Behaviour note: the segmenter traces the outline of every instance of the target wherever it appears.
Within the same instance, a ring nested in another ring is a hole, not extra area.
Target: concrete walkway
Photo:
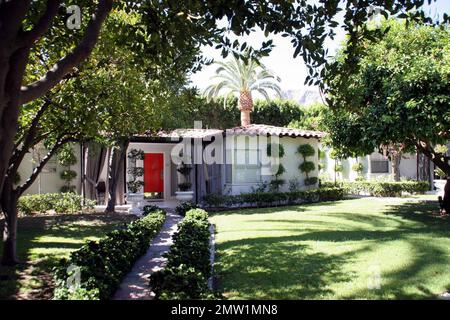
[[[166,263],[166,259],[162,257],[163,253],[168,252],[172,243],[172,235],[176,232],[179,221],[181,221],[182,217],[171,212],[167,212],[166,220],[159,234],[153,240],[146,254],[137,261],[128,275],[123,279],[119,288],[112,299],[117,300],[132,300],[136,299],[141,300],[149,300],[154,298],[154,294],[149,287],[149,278],[152,273],[164,268]]]

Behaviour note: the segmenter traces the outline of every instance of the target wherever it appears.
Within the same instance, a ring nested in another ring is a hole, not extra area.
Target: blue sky
[[[304,90],[309,89],[303,85],[307,73],[307,69],[301,57],[293,58],[293,49],[289,40],[280,36],[269,35],[267,39],[262,32],[258,31],[253,34],[249,37],[242,38],[255,47],[259,47],[262,42],[272,38],[275,46],[269,57],[262,59],[262,61],[268,68],[276,73],[281,79],[281,86],[283,90]],[[201,90],[207,87],[211,83],[210,78],[214,73],[216,67],[212,65],[206,67],[202,70],[191,76],[192,84],[196,86]],[[425,6],[425,12],[434,16],[446,13],[450,14],[450,0],[437,0],[436,2]],[[334,41],[328,41],[326,45],[331,54],[337,49],[344,38],[344,32],[337,32],[337,36]],[[205,47],[201,49],[205,56],[219,60],[221,59],[220,51],[210,47]]]

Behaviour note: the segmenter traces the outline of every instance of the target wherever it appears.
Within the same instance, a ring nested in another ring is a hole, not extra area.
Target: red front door
[[[144,193],[162,193],[164,188],[163,159],[163,153],[146,153],[144,161]]]

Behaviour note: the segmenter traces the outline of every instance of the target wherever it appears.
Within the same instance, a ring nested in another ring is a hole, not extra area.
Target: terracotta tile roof
[[[287,136],[294,137],[317,138],[319,139],[325,136],[324,132],[288,128],[259,124],[252,124],[247,126],[242,126],[229,129],[225,130],[227,134],[241,135],[266,135]]]
[[[168,132],[166,131],[160,131],[155,134],[148,133],[144,136],[150,136],[162,138],[188,138],[201,139],[211,137],[217,135],[222,135],[223,130],[215,129],[176,129]]]
[[[175,139],[184,138],[203,139],[208,138],[225,133],[228,135],[265,135],[288,136],[293,137],[316,138],[320,139],[325,136],[324,132],[288,128],[259,124],[250,124],[252,125],[236,127],[224,130],[216,129],[177,129],[170,131],[147,132],[143,134],[134,136],[138,138],[165,139]]]

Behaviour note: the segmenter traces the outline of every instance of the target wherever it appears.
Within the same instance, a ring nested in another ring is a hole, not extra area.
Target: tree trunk
[[[446,158],[437,156],[437,155],[431,147],[429,143],[419,141],[417,145],[418,150],[422,152],[424,155],[446,174],[447,180],[444,190],[444,197],[440,203],[443,213],[450,214],[450,164]]]
[[[118,148],[114,148],[109,160],[108,175],[108,200],[106,208],[104,213],[112,213],[115,211],[116,199],[116,193],[118,180],[121,174],[123,174],[120,169],[122,168],[125,161],[126,155],[126,151],[130,142],[128,140],[120,143]]]
[[[392,173],[394,181],[400,181],[400,168],[401,154],[394,154],[396,155],[392,155],[391,159]]]
[[[95,11],[88,24],[84,35],[81,41],[72,51],[62,58],[43,76],[38,80],[22,88],[24,75],[28,61],[30,49],[42,36],[47,31],[58,12],[60,1],[47,1],[46,8],[42,16],[31,30],[23,31],[23,22],[30,8],[32,1],[0,1],[0,193],[1,193],[6,173],[14,144],[14,138],[17,131],[19,107],[24,104],[41,97],[59,83],[64,76],[73,70],[73,68],[88,58],[98,39],[101,27],[112,7],[113,0],[99,0]]]
[[[247,126],[251,124],[250,113],[252,112],[253,108],[253,101],[252,97],[251,92],[247,91],[242,91],[240,92],[239,103],[239,107],[241,114],[241,126]]]
[[[16,244],[17,226],[18,214],[17,205],[19,196],[17,192],[13,189],[12,179],[6,177],[0,199],[3,213],[5,217],[3,235],[3,254],[1,262],[2,265],[14,265],[18,263]]]
[[[24,48],[17,51],[9,57],[9,72],[6,76],[6,82],[4,88],[0,88],[0,193],[1,191],[8,166],[11,158],[14,145],[14,139],[18,129],[19,105],[19,97],[22,78],[28,58],[29,48]]]
[[[442,204],[442,208],[445,212],[446,214],[450,214],[450,176],[447,176],[447,181],[444,190],[444,196]]]
[[[418,172],[417,179],[420,181],[426,181],[431,182],[430,171],[430,159],[422,153],[418,153]]]
[[[247,126],[251,124],[250,115],[250,111],[248,110],[243,109],[240,114],[241,118],[241,126]]]

